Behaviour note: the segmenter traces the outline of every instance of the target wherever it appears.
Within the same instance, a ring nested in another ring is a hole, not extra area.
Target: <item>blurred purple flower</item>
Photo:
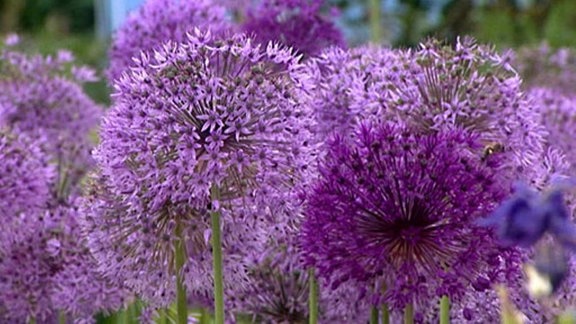
[[[307,57],[315,56],[323,49],[331,46],[346,47],[343,35],[329,18],[321,15],[323,0],[263,0],[253,7],[248,7],[245,19],[241,28],[245,32],[254,36],[257,41],[264,44],[274,41],[291,47],[301,54]]]
[[[94,80],[87,67],[75,67],[71,65],[73,58],[69,52],[62,51],[56,56],[27,55],[9,47],[0,53],[0,60],[4,61],[0,68],[0,127],[6,127],[25,134],[31,138],[42,141],[45,152],[57,164],[60,178],[59,196],[64,196],[80,179],[92,165],[93,161],[89,152],[92,146],[89,132],[96,128],[103,109],[89,98],[82,88],[84,82]],[[82,73],[74,72],[81,69]]]
[[[485,226],[495,227],[499,238],[504,245],[516,245],[527,248],[533,246],[546,232],[550,232],[559,242],[564,247],[571,250],[576,250],[576,225],[572,221],[564,201],[562,190],[554,189],[543,195],[524,185],[520,184],[512,197],[504,201],[488,218],[478,222]]]
[[[209,29],[214,33],[218,34],[232,27],[226,17],[225,9],[211,0],[184,1],[180,0],[147,0],[136,12],[130,15],[126,21],[119,29],[114,36],[109,55],[110,65],[107,71],[107,76],[110,84],[121,76],[130,66],[134,65],[133,58],[138,58],[141,51],[152,52],[168,41],[182,42],[187,40],[186,33],[191,32],[196,28]]]
[[[495,169],[486,167],[472,152],[480,146],[478,136],[455,129],[424,135],[416,133],[403,126],[380,125],[362,125],[350,140],[336,136],[329,144],[329,150],[321,166],[321,177],[307,196],[306,218],[302,226],[301,245],[306,263],[316,268],[320,277],[326,278],[336,287],[342,283],[351,281],[360,289],[366,289],[368,298],[373,305],[387,303],[397,312],[410,302],[422,307],[442,295],[449,295],[455,302],[474,284],[480,288],[482,279],[493,280],[495,272],[518,273],[520,261],[512,257],[506,267],[498,261],[505,251],[498,247],[489,231],[475,224],[478,219],[492,210],[508,191],[496,181]]]

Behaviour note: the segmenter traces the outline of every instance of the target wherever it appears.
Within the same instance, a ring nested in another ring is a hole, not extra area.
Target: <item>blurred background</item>
[[[537,45],[545,41],[552,47],[576,46],[576,1],[572,0],[346,0],[327,0],[327,14],[337,14],[336,19],[338,25],[344,32],[351,46],[367,42],[370,38],[369,15],[374,13],[371,8],[379,7],[381,39],[385,44],[393,46],[414,46],[425,37],[430,36],[451,40],[458,35],[470,34],[480,41],[492,43],[501,48]],[[122,22],[130,11],[138,7],[145,0],[0,0],[0,36],[15,32],[23,36],[25,43],[32,50],[49,54],[60,48],[66,48],[74,52],[79,62],[93,67],[101,71],[106,67],[107,45],[113,32]],[[87,90],[97,101],[105,103],[108,99],[106,85],[102,82],[90,85]]]

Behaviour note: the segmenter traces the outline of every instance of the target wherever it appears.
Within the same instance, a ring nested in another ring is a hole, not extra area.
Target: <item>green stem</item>
[[[413,324],[414,322],[414,309],[413,304],[409,303],[411,304],[407,304],[404,310],[404,324]]]
[[[177,298],[176,302],[177,314],[177,324],[187,324],[188,311],[187,310],[187,302],[186,289],[181,276],[182,268],[184,266],[186,253],[185,251],[184,238],[182,232],[181,224],[177,224],[175,229],[176,233],[175,248],[175,265],[177,289]]]
[[[216,210],[211,212],[212,234],[213,267],[214,275],[214,287],[215,309],[215,324],[224,324],[224,311],[223,284],[222,261],[222,249],[220,227],[220,211]],[[212,185],[211,192],[211,200],[214,202],[220,200],[220,194],[219,189],[216,185]]]
[[[309,268],[309,324],[318,324],[318,284],[316,280],[314,270]]]
[[[370,324],[378,324],[378,320],[379,320],[378,316],[379,316],[378,312],[378,308],[374,306],[371,307],[370,320]]]
[[[380,0],[369,0],[369,17],[371,32],[371,38],[374,43],[377,44],[381,41],[382,37],[382,31],[380,21],[381,16],[380,13]]]
[[[58,318],[59,324],[66,324],[66,314],[62,311],[60,311],[59,314]]]
[[[210,324],[210,313],[207,309],[203,308],[201,310],[201,316],[200,323],[203,324]]]
[[[383,304],[382,307],[382,317],[381,315],[382,320],[382,324],[390,324],[390,315],[389,308],[387,304]]]
[[[450,322],[450,301],[448,297],[449,296],[442,296],[441,300],[440,301],[440,324],[449,324]]]

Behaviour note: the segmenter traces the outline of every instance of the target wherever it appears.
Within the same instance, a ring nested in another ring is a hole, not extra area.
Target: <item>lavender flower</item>
[[[235,310],[239,313],[244,313],[252,315],[254,321],[261,323],[302,323],[308,320],[309,273],[300,261],[300,255],[292,241],[281,235],[285,242],[281,244],[277,242],[269,243],[266,250],[248,263],[249,279],[249,286],[242,291],[232,292],[229,298]],[[319,288],[320,298],[319,303],[320,323],[355,323],[366,322],[369,312],[369,305],[359,300],[359,291],[349,284],[344,284],[332,292],[327,286]],[[278,234],[274,238],[279,239]]]
[[[126,21],[118,30],[114,36],[113,42],[109,53],[110,65],[107,71],[108,80],[112,83],[121,76],[121,74],[134,64],[133,57],[138,57],[141,51],[151,51],[161,46],[164,42],[169,41],[181,42],[186,40],[186,32],[192,32],[194,28],[211,29],[213,33],[220,33],[231,28],[226,16],[225,9],[211,0],[184,1],[178,0],[147,0],[136,12],[130,15]]]
[[[345,50],[335,47],[327,48],[317,56],[307,61],[304,72],[310,79],[313,88],[307,89],[311,94],[311,102],[317,122],[316,132],[320,140],[324,141],[331,133],[344,134],[350,133],[361,120],[372,119],[378,120],[382,114],[378,105],[362,106],[354,104],[366,94],[366,90],[373,80],[377,78],[383,67],[393,65],[396,61],[395,53],[391,49],[366,46]]]
[[[95,154],[100,167],[97,184],[85,205],[84,222],[90,237],[90,247],[99,259],[103,271],[126,279],[130,287],[160,304],[167,305],[173,291],[172,250],[175,228],[181,228],[186,247],[187,256],[183,271],[188,291],[210,296],[211,266],[209,212],[216,209],[221,212],[226,275],[231,276],[227,282],[237,285],[244,284],[243,259],[236,256],[241,249],[251,249],[267,236],[263,226],[270,222],[261,215],[272,207],[269,198],[291,187],[312,159],[310,138],[310,115],[302,104],[302,98],[295,97],[295,88],[301,81],[292,77],[292,72],[300,67],[291,51],[270,43],[266,48],[253,45],[250,39],[240,34],[223,40],[214,40],[210,34],[197,31],[184,43],[165,43],[152,59],[144,52],[133,68],[116,83],[115,104],[107,114],[101,130],[101,143]],[[220,200],[212,201],[210,188],[220,188]]]
[[[529,89],[534,88],[547,87],[565,95],[573,95],[575,92],[574,85],[576,82],[576,57],[574,51],[568,48],[560,48],[555,50],[543,42],[539,47],[523,47],[516,51],[510,53],[512,63],[522,77],[525,88]]]
[[[42,213],[51,194],[51,184],[55,178],[55,170],[48,162],[48,158],[44,153],[38,141],[33,141],[23,134],[11,133],[4,129],[0,129],[0,178],[0,221],[3,225],[3,232],[0,236],[0,258],[5,247],[20,234],[26,235],[34,230],[27,225],[34,222]]]
[[[423,307],[429,302],[442,295],[448,295],[456,301],[472,286],[478,290],[489,288],[487,284],[499,273],[518,273],[518,258],[511,253],[506,268],[499,261],[506,251],[498,247],[489,231],[476,225],[476,221],[494,208],[507,192],[495,179],[494,169],[483,166],[479,158],[472,153],[481,147],[478,136],[458,130],[440,130],[435,134],[420,135],[403,126],[375,125],[362,125],[352,139],[336,137],[329,145],[329,151],[321,166],[321,176],[308,197],[307,217],[302,226],[301,243],[306,263],[316,268],[320,276],[331,281],[334,287],[345,282],[352,282],[366,290],[367,296],[375,306],[386,302],[397,312],[410,302]]]
[[[573,130],[576,125],[576,97],[572,94],[566,94],[554,88],[532,87],[528,92],[532,105],[538,108],[541,116],[540,123],[544,126],[548,133],[546,137],[546,141],[549,146],[565,156],[566,161],[569,165],[569,170],[566,170],[572,175],[576,170],[576,146],[574,145]]]
[[[502,167],[528,181],[541,175],[531,173],[533,165],[537,163],[544,149],[545,130],[539,123],[540,116],[538,110],[530,104],[520,89],[520,80],[506,58],[501,57],[492,48],[476,45],[472,39],[458,40],[454,47],[444,46],[438,42],[432,40],[425,43],[416,51],[398,51],[396,63],[383,64],[380,70],[369,75],[371,82],[367,84],[359,84],[350,91],[357,95],[350,105],[358,110],[366,109],[381,111],[380,120],[401,120],[424,133],[434,132],[444,128],[461,128],[479,133],[482,141],[485,145],[495,145],[501,149],[494,151],[507,158]]]
[[[247,17],[242,26],[242,30],[249,34],[253,34],[258,42],[265,44],[271,41],[275,41],[291,47],[308,57],[317,55],[322,49],[332,46],[345,47],[343,35],[330,20],[321,15],[322,0],[262,0],[259,4],[247,11]]]
[[[9,48],[0,53],[0,112],[0,127],[6,127],[24,133],[31,138],[42,141],[45,150],[58,165],[61,196],[75,184],[93,163],[89,153],[91,146],[89,133],[98,124],[102,108],[92,101],[82,90],[82,84],[87,81],[94,81],[94,75],[89,68],[70,66],[73,58],[69,52],[60,51],[56,57],[48,56],[29,56],[19,52],[15,49]]]

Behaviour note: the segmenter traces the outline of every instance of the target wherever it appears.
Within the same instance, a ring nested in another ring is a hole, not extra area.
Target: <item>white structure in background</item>
[[[126,18],[128,14],[141,4],[146,0],[94,0],[95,2],[97,33],[100,38],[108,38],[112,33],[115,30],[121,25]]]

